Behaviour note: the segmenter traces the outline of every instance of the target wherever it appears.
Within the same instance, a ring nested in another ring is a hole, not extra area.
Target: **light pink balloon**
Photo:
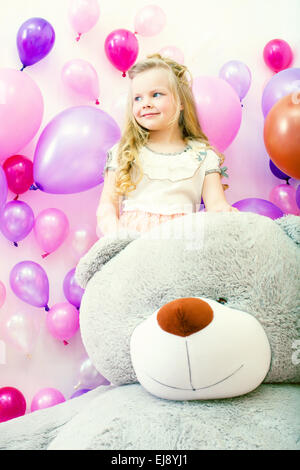
[[[71,24],[73,28],[78,34],[77,40],[79,40],[82,33],[85,33],[95,26],[98,20],[100,14],[100,10],[99,5],[97,0],[71,0],[69,11],[69,19]]]
[[[32,140],[41,125],[43,114],[43,98],[40,89],[31,77],[27,73],[7,68],[1,68],[0,73],[0,159],[9,157],[15,154]]]
[[[71,248],[71,252],[75,260],[78,261],[92,246],[97,240],[96,232],[91,227],[82,225],[84,226],[74,228],[71,232],[68,240],[68,244]]]
[[[31,353],[35,346],[38,334],[38,330],[37,325],[32,315],[28,313],[18,312],[14,314],[9,316],[6,321],[3,328],[4,332],[5,340],[13,346],[20,350],[23,353],[28,355]]]
[[[160,48],[159,54],[164,57],[166,57],[172,59],[180,64],[184,64],[184,55],[182,51],[178,48],[174,46],[166,46],[161,49]]]
[[[6,290],[5,286],[1,280],[0,282],[0,308],[2,307],[5,301],[6,297]]]
[[[63,83],[68,87],[77,93],[85,97],[89,100],[94,100],[99,105],[98,97],[99,99],[99,82],[97,73],[93,66],[88,62],[84,60],[80,59],[74,59],[66,62],[62,69],[61,75]]]
[[[32,412],[50,407],[51,407],[60,403],[65,402],[65,398],[62,393],[58,390],[54,388],[45,388],[40,390],[39,390],[34,396],[32,400],[31,407],[31,412]]]
[[[135,32],[143,36],[152,36],[157,34],[161,32],[164,27],[166,23],[166,15],[164,11],[160,7],[156,5],[148,5],[139,10],[136,15],[134,24]]]
[[[269,200],[278,207],[286,214],[290,214],[299,215],[300,211],[297,205],[296,198],[296,189],[288,184],[282,184],[277,186],[272,189],[269,196]]]
[[[57,339],[65,342],[72,337],[76,333],[79,328],[79,310],[73,305],[68,302],[63,302],[55,304],[47,313],[46,322],[47,329],[53,337]]]
[[[234,139],[241,125],[242,114],[242,110],[239,98],[236,93],[226,81],[220,78],[212,76],[201,76],[194,79],[192,88],[195,100],[198,118],[202,129],[208,138],[211,144],[218,150],[222,152],[229,146]]]
[[[66,216],[61,210],[54,208],[49,208],[42,211],[36,218],[34,226],[34,232],[37,242],[42,249],[46,251],[46,254],[42,255],[44,257],[54,251],[63,243],[67,236],[69,232],[69,224],[68,220]]]

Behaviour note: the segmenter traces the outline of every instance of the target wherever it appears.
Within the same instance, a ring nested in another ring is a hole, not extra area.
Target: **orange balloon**
[[[295,92],[280,99],[270,110],[266,118],[264,126],[264,140],[267,151],[271,159],[278,168],[291,177],[298,179],[300,178],[300,94]]]

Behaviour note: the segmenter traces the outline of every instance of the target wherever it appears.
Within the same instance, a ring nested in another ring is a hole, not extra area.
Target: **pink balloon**
[[[23,72],[11,69],[4,68],[0,70],[0,120],[1,124],[0,129],[0,158],[6,158],[17,153],[21,149],[30,142],[37,132],[41,124],[43,113],[43,98],[40,89],[30,76]]]
[[[97,237],[94,231],[88,226],[83,226],[79,227],[76,227],[71,233],[69,237],[68,243],[71,248],[71,252],[75,260],[78,261],[92,246],[97,240]]]
[[[184,64],[184,55],[182,51],[178,48],[174,46],[166,46],[161,49],[160,48],[159,54],[164,57],[166,57],[172,59],[181,64]]]
[[[105,41],[105,52],[108,58],[114,67],[123,72],[123,76],[126,77],[126,71],[133,65],[137,58],[139,49],[138,42],[134,34],[128,30],[124,29],[119,29],[111,32],[107,37]]]
[[[296,189],[288,184],[282,184],[273,188],[270,193],[269,198],[270,201],[277,206],[286,214],[290,214],[299,215],[300,211],[297,205],[296,198]]]
[[[201,76],[194,79],[192,88],[195,100],[198,118],[203,131],[207,136],[211,144],[217,148],[221,153],[229,146],[234,139],[241,125],[242,111],[240,101],[236,93],[226,81],[220,78],[211,76]]]
[[[79,328],[79,312],[77,308],[73,305],[68,302],[62,302],[56,304],[48,311],[46,319],[46,325],[50,333],[53,337],[57,339],[65,342],[72,337],[76,333]]]
[[[66,216],[61,210],[54,208],[49,208],[42,211],[37,217],[35,221],[34,227],[34,231],[37,242],[42,249],[47,252],[42,256],[44,257],[56,250],[65,240],[69,232],[69,224],[68,220]]]
[[[67,62],[64,64],[61,75],[63,83],[68,87],[77,93],[84,96],[90,100],[94,100],[98,105],[99,103],[98,99],[99,95],[99,82],[97,73],[93,66],[88,62],[84,60],[80,59],[75,59]]]
[[[1,280],[0,283],[0,309],[3,306],[6,298],[6,290],[5,286]]]
[[[24,415],[26,410],[26,402],[24,397],[22,393],[17,389],[13,387],[4,387],[0,389],[0,423],[4,422],[11,419]]]
[[[267,66],[273,71],[278,72],[288,68],[291,63],[293,58],[293,54],[291,48],[287,42],[281,39],[275,39],[268,42],[264,48],[263,53],[264,60]]]
[[[97,0],[72,0],[70,4],[69,11],[69,19],[72,26],[74,30],[78,33],[78,37],[75,39],[78,41],[83,33],[85,33],[95,26],[98,20],[100,13],[100,9]]]
[[[5,340],[13,346],[20,350],[23,354],[29,355],[34,348],[38,335],[38,329],[34,321],[34,316],[31,314],[22,312],[18,312],[14,314],[9,316],[6,321],[3,328],[4,332]]]
[[[135,32],[143,36],[152,36],[157,34],[161,32],[164,27],[166,23],[166,16],[163,10],[159,6],[155,5],[148,5],[139,10],[136,15],[134,24]]]
[[[33,412],[37,410],[48,408],[63,402],[65,402],[65,398],[62,393],[58,390],[54,388],[45,388],[38,391],[34,396],[32,400],[31,407],[31,412]]]

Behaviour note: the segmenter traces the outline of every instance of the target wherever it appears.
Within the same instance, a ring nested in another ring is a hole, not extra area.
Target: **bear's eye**
[[[227,303],[227,299],[223,298],[220,297],[217,301],[218,302],[222,304],[223,304]]]

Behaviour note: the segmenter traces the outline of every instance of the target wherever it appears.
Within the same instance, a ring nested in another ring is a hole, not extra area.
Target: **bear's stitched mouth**
[[[186,391],[194,391],[201,390],[205,389],[210,388],[223,382],[237,373],[244,365],[245,364],[243,364],[230,374],[221,380],[215,383],[204,387],[196,388],[192,387],[191,389],[187,389],[173,386],[163,383],[146,374],[144,375],[146,375],[154,381],[159,384],[165,386],[169,388],[181,390]]]

